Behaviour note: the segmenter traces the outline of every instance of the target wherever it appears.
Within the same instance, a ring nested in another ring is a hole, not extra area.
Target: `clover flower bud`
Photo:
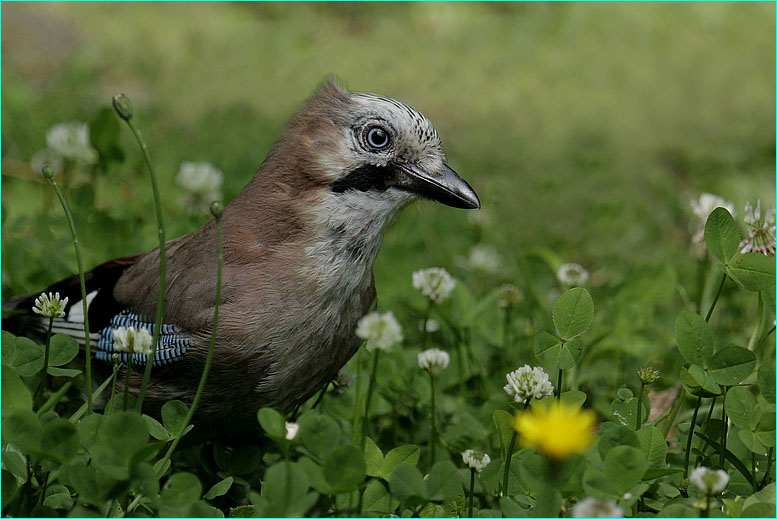
[[[133,116],[134,110],[133,106],[130,100],[125,94],[121,93],[113,96],[112,100],[112,104],[114,109],[121,119],[127,121],[131,120]]]
[[[515,306],[523,300],[523,295],[519,288],[512,284],[504,284],[498,288],[499,306],[503,308],[511,308]]]
[[[439,304],[449,297],[455,287],[456,281],[452,277],[445,269],[436,267],[415,271],[412,276],[412,286],[435,303]]]
[[[437,376],[444,369],[449,365],[450,357],[448,353],[439,349],[433,348],[422,351],[418,355],[418,364],[420,368],[429,371],[433,376]]]
[[[299,424],[292,422],[285,422],[286,434],[285,436],[286,440],[293,440],[297,436],[299,429]]]
[[[513,396],[517,403],[521,403],[532,399],[539,400],[545,397],[552,395],[554,389],[547,373],[540,367],[531,368],[528,364],[506,375],[508,384],[504,386],[504,390],[508,395]]]
[[[113,331],[113,343],[114,349],[121,351],[125,351],[131,354],[138,353],[148,355],[151,353],[151,345],[153,340],[152,336],[146,328],[138,328],[121,326]]]
[[[703,466],[694,469],[690,475],[689,480],[702,492],[706,494],[716,494],[722,492],[728,484],[730,477],[728,473],[722,470],[714,470]]]
[[[589,497],[582,500],[576,504],[573,510],[573,518],[620,518],[624,516],[623,510],[613,501],[607,501]]]
[[[63,318],[65,315],[65,311],[68,301],[68,296],[61,300],[59,292],[46,294],[45,292],[40,294],[40,296],[34,300],[33,312],[50,318]]]
[[[649,366],[642,366],[637,372],[638,377],[641,383],[645,385],[650,384],[656,381],[660,376],[660,371]]]
[[[376,350],[390,351],[394,345],[403,340],[402,329],[391,311],[382,314],[375,312],[370,313],[360,319],[356,331],[356,335],[367,341],[366,348],[371,351]]]
[[[481,472],[491,461],[488,454],[470,449],[469,449],[462,453],[462,458],[465,464],[471,469]]]

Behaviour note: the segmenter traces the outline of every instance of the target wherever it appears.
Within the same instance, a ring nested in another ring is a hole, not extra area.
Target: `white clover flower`
[[[468,449],[462,454],[462,458],[465,464],[471,469],[481,472],[491,461],[488,454],[470,449]]]
[[[412,286],[426,296],[436,303],[439,304],[449,297],[456,284],[456,282],[445,269],[436,267],[415,271],[412,276]]]
[[[691,200],[690,205],[694,214],[695,214],[700,221],[703,228],[710,214],[718,207],[722,207],[726,209],[735,217],[735,213],[734,204],[730,201],[726,201],[723,197],[708,193],[702,193],[698,200]]]
[[[573,518],[619,518],[623,517],[623,510],[613,501],[607,501],[589,497],[582,500],[576,504],[573,510]]]
[[[450,361],[450,357],[448,353],[437,348],[433,348],[422,351],[418,355],[418,364],[420,368],[428,371],[435,376],[448,366]]]
[[[513,396],[516,402],[521,403],[532,399],[539,400],[545,397],[552,395],[554,389],[548,375],[543,368],[539,367],[531,368],[528,364],[506,375],[508,384],[504,386],[504,390],[508,395]]]
[[[30,160],[30,166],[34,173],[40,174],[44,166],[48,164],[52,169],[54,175],[61,174],[64,169],[64,161],[62,156],[49,148],[41,149],[33,155]]]
[[[557,272],[557,279],[563,284],[571,286],[582,286],[587,282],[590,276],[588,271],[582,266],[576,263],[564,263],[559,268]]]
[[[373,312],[361,318],[357,326],[356,335],[367,341],[366,348],[371,351],[376,350],[390,351],[396,343],[402,342],[403,338],[402,329],[391,311],[382,314],[377,312]]]
[[[694,484],[700,491],[706,494],[716,494],[722,492],[728,484],[730,477],[728,473],[722,470],[715,470],[702,466],[693,470],[689,478],[690,482]]]
[[[471,247],[466,263],[467,267],[474,271],[480,271],[489,274],[494,274],[499,272],[503,263],[501,255],[492,247],[487,245],[479,244]]]
[[[637,370],[638,378],[642,384],[649,384],[655,382],[660,376],[660,371],[649,366],[644,366]]]
[[[498,287],[499,306],[503,308],[510,308],[515,306],[523,300],[523,295],[520,289],[512,284],[506,284]]]
[[[297,436],[299,429],[299,424],[292,422],[285,422],[286,434],[285,436],[286,440],[293,440]]]
[[[113,345],[115,350],[148,355],[151,353],[151,345],[153,340],[152,336],[146,328],[125,327],[121,326],[113,331]]]
[[[755,211],[749,201],[746,204],[744,222],[749,226],[748,237],[740,243],[740,248],[742,253],[755,252],[770,256],[775,256],[775,215],[772,207],[767,208],[763,216],[761,214],[761,203],[758,199]]]
[[[222,200],[221,189],[223,181],[223,175],[222,171],[209,162],[199,162],[183,161],[176,176],[176,182],[187,190],[188,194],[181,198],[178,202],[183,206],[189,208],[192,213],[208,212],[211,202]]]
[[[46,135],[46,140],[48,148],[58,155],[66,159],[72,160],[83,165],[90,165],[96,163],[98,158],[97,151],[90,145],[89,136],[89,129],[87,124],[77,121],[71,121],[55,125],[49,129]]]
[[[33,312],[50,318],[54,317],[62,318],[66,315],[64,311],[68,302],[68,296],[61,300],[59,292],[53,293],[48,293],[43,292],[39,297],[35,299],[34,304],[32,308]]]

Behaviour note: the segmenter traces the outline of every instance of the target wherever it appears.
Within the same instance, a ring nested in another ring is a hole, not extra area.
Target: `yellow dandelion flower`
[[[593,427],[595,420],[595,413],[590,410],[581,410],[577,407],[561,402],[554,402],[547,405],[540,405],[518,415],[513,422],[514,429],[519,433],[521,444],[526,447],[534,448],[555,459],[563,459],[575,454],[584,453],[594,440]]]

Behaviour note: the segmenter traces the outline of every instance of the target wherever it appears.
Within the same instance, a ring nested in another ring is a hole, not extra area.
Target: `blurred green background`
[[[675,279],[694,281],[695,261],[689,250],[693,217],[688,202],[707,190],[734,202],[741,217],[746,200],[774,204],[775,120],[775,15],[773,3],[615,4],[561,3],[260,4],[248,3],[5,3],[2,7],[2,134],[3,296],[35,291],[76,270],[67,227],[53,193],[28,166],[31,156],[44,147],[46,130],[60,121],[93,121],[115,93],[124,92],[135,102],[137,123],[148,139],[160,179],[169,238],[192,231],[206,219],[191,215],[176,203],[183,193],[174,178],[182,160],[209,160],[225,172],[224,199],[231,200],[249,179],[289,117],[331,72],[350,90],[381,93],[415,106],[436,123],[451,164],[479,192],[487,222],[474,225],[467,212],[422,202],[405,212],[388,233],[375,269],[381,307],[392,308],[408,297],[412,270],[442,265],[478,292],[519,277],[518,257],[528,257],[526,275],[551,280],[553,262],[577,261],[592,272],[591,287],[607,295],[642,271],[647,288],[666,265],[673,265],[660,304],[682,305],[674,289]],[[120,140],[126,158],[93,174],[73,174],[67,181],[89,268],[114,257],[150,250],[156,243],[152,198],[139,152],[122,125]],[[477,242],[493,246],[501,257],[499,272],[477,277],[464,260]]]

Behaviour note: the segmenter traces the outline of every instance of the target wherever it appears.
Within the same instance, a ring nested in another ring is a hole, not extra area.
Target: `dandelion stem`
[[[378,361],[380,350],[375,348],[373,359],[369,383],[367,393],[365,404],[365,409],[364,420],[362,424],[361,446],[362,452],[365,446],[369,421],[369,416],[372,393],[375,385]]]
[[[126,122],[133,134],[141,149],[146,164],[149,171],[153,194],[157,223],[157,229],[159,244],[159,285],[156,314],[151,350],[148,355],[135,409],[141,411],[146,389],[149,382],[162,324],[165,295],[166,271],[166,243],[160,196],[155,174],[150,158],[145,140],[129,118],[122,117]]]
[[[469,497],[468,516],[466,517],[473,518],[473,511],[474,491],[475,473],[475,469],[471,467],[470,472],[471,472],[470,477]]]
[[[705,317],[705,321],[709,322],[710,318],[719,298],[723,288],[727,275],[728,274],[724,273],[714,299],[712,302],[710,307]]]
[[[190,423],[196,410],[204,389],[211,365],[215,344],[219,319],[219,310],[221,298],[222,284],[223,250],[222,239],[221,210],[214,212],[217,232],[217,264],[216,289],[214,305],[213,322],[207,357],[205,363],[198,387],[181,429],[163,458],[165,460],[169,460],[172,454],[184,435],[186,430]],[[163,462],[160,466],[164,467],[167,464]]]
[[[517,437],[517,431],[513,431],[513,432],[508,448],[506,452],[506,456],[504,469],[502,491],[502,496],[507,498],[508,492],[509,478],[511,461],[512,455],[515,445]]]
[[[79,278],[84,319],[85,363],[86,388],[87,396],[87,411],[90,415],[93,411],[91,368],[91,350],[89,328],[88,305],[86,295],[85,281],[84,272],[79,243],[72,215],[59,187],[54,179],[50,170],[46,171],[48,168],[44,166],[44,175],[52,185],[61,204],[69,225],[76,256],[79,273]]]
[[[558,379],[556,389],[556,395],[559,399],[562,392],[563,372],[564,371],[560,368],[559,367]]]
[[[357,355],[356,368],[356,376],[354,396],[354,403],[352,421],[352,441],[354,445],[361,439],[360,436],[362,430],[360,422],[362,417],[361,410],[361,396],[362,378],[361,369],[365,348],[364,346],[360,347]]]
[[[699,409],[700,409],[702,397],[698,396],[697,402],[694,411],[691,423],[689,428],[686,449],[684,464],[684,478],[688,478],[690,456],[691,448],[693,437],[693,432],[695,425]]]

